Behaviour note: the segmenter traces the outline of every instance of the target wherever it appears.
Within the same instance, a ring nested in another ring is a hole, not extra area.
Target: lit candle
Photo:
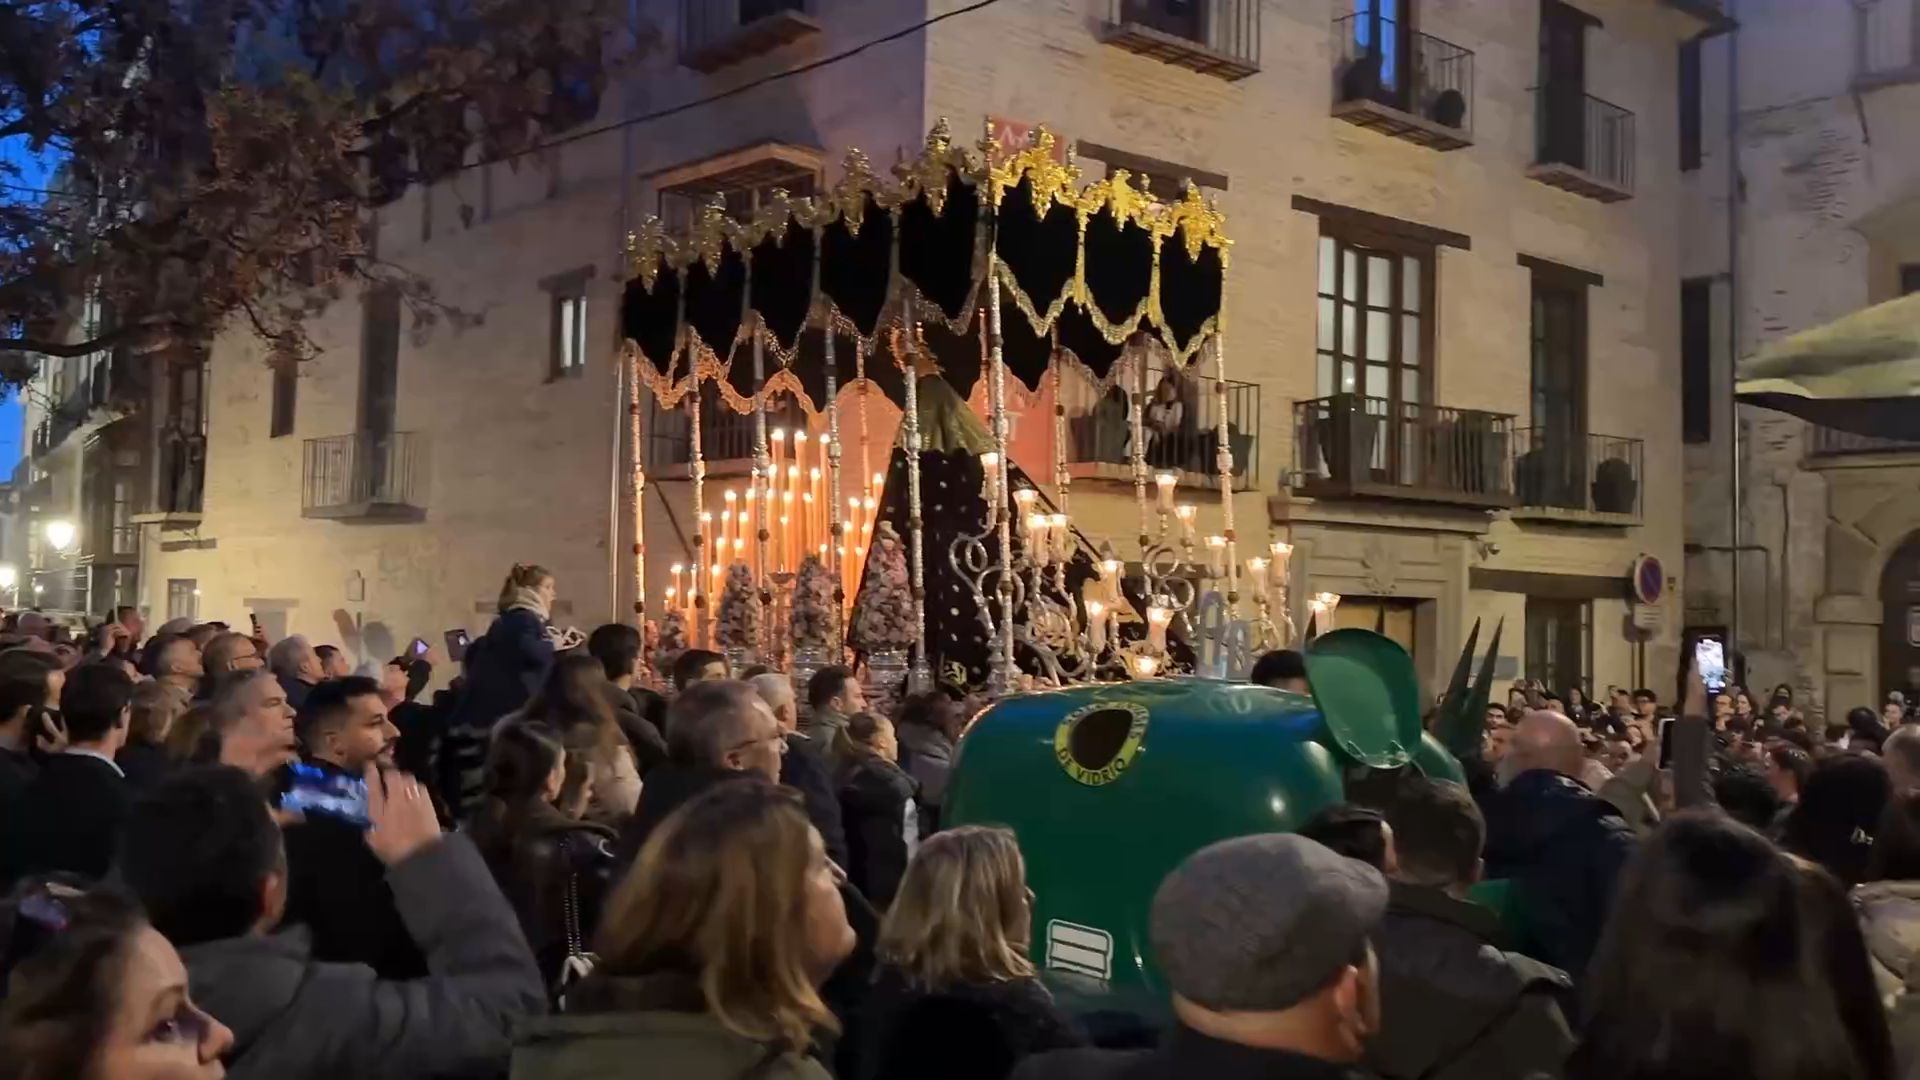
[[[731,527],[734,516],[734,511],[730,508],[722,511],[720,518],[720,528],[716,543],[716,550],[724,557],[732,534]],[[726,494],[729,505],[733,502],[734,492],[728,490]]]
[[[1330,624],[1342,599],[1341,595],[1333,592],[1322,592],[1315,595],[1315,603],[1318,609],[1324,612]]]
[[[1197,509],[1193,504],[1181,504],[1175,510],[1184,532],[1185,539],[1190,543],[1194,539],[1195,524]]]
[[[1023,487],[1013,492],[1013,499],[1016,505],[1016,516],[1015,520],[1024,522],[1031,513],[1033,504],[1038,495],[1034,489]]]
[[[1225,572],[1224,558],[1227,542],[1225,537],[1221,535],[1209,535],[1205,541],[1208,550],[1209,566],[1214,577],[1221,577]]]
[[[790,524],[795,514],[795,492],[791,483],[788,490],[782,493],[779,511],[781,568],[786,569],[796,558],[795,534]],[[789,465],[789,477],[796,477],[797,467]]]
[[[713,531],[713,516],[711,511],[703,511],[699,516],[699,529],[697,535],[703,539],[708,548],[708,555],[714,550],[715,538]],[[690,574],[691,582],[689,588],[690,597],[698,596],[704,591],[698,587],[697,579],[700,567],[695,564]],[[695,554],[702,554],[697,549]]]
[[[715,561],[711,567],[711,578],[707,594],[711,597],[716,597],[720,591],[724,572],[723,562]]]
[[[818,466],[809,467],[809,497],[811,504],[809,535],[810,541],[816,544],[827,530],[827,522],[823,519],[827,506],[822,481],[822,472]]]
[[[990,452],[981,456],[980,460],[983,468],[982,496],[988,508],[988,516],[990,520],[998,501],[999,457],[997,453]]]
[[[666,604],[669,611],[677,610],[677,598],[678,590],[676,586],[670,585],[666,590]]]
[[[807,546],[811,548],[816,529],[814,495],[812,491],[803,492],[802,503],[802,520],[804,524],[803,533]]]
[[[1106,609],[1104,604],[1097,600],[1091,600],[1086,603],[1088,619],[1088,640],[1090,653],[1097,655],[1103,651],[1105,641],[1104,624]]]
[[[1149,647],[1156,653],[1165,651],[1168,627],[1174,614],[1170,608],[1156,604],[1148,606],[1147,613]]]
[[[1045,514],[1028,514],[1025,519],[1026,533],[1026,543],[1030,560],[1036,565],[1043,566],[1049,562],[1047,547],[1047,531],[1048,519]]]
[[[1147,655],[1137,655],[1130,658],[1129,663],[1135,677],[1140,679],[1151,678],[1157,670],[1158,664],[1157,658]]]
[[[1247,559],[1246,564],[1256,594],[1261,595],[1267,593],[1269,582],[1268,573],[1270,564],[1270,560],[1264,557],[1255,556]]]
[[[1156,474],[1155,480],[1158,490],[1158,501],[1160,510],[1165,513],[1174,509],[1174,495],[1177,482],[1177,475],[1171,472],[1161,472]]]

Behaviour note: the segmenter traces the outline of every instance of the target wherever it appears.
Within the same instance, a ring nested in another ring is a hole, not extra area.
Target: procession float
[[[803,681],[824,663],[854,663],[879,701],[938,686],[992,703],[964,734],[946,809],[947,823],[1005,823],[1018,833],[1036,894],[1033,954],[1049,978],[1107,1000],[1159,994],[1144,930],[1153,887],[1185,854],[1227,835],[1291,829],[1358,784],[1410,773],[1459,778],[1458,753],[1477,753],[1494,648],[1473,680],[1476,628],[1431,726],[1408,654],[1378,632],[1332,628],[1339,597],[1298,582],[1285,535],[1249,542],[1234,527],[1235,452],[1248,442],[1221,407],[1203,445],[1220,531],[1198,536],[1189,456],[1180,475],[1149,460],[1149,379],[1210,367],[1213,392],[1226,395],[1223,299],[1230,252],[1221,215],[1196,189],[1162,203],[1120,169],[1089,184],[1044,130],[1019,147],[957,145],[943,122],[887,182],[853,151],[835,188],[817,200],[775,195],[750,223],[731,220],[717,204],[679,241],[651,223],[629,240],[632,273],[623,300],[635,487],[643,492],[640,388],[685,417],[693,532],[671,568],[663,609],[648,611],[645,545],[634,550],[635,617],[658,615],[661,646],[722,648],[738,663],[763,661]],[[1075,516],[1066,431],[1093,423],[1051,394],[1052,460],[1016,459],[1009,414],[1067,374],[1092,382],[1132,494],[1132,535],[1089,536]],[[707,427],[750,423],[752,467],[745,486],[712,490],[705,471]],[[1260,651],[1304,647],[1313,691],[1305,696],[1237,682]],[[879,468],[871,435],[878,412],[899,418]]]

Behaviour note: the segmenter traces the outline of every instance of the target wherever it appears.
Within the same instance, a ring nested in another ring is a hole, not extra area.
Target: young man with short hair
[[[849,717],[866,709],[867,705],[863,689],[851,670],[843,666],[832,665],[822,668],[813,675],[808,684],[809,714],[801,720],[801,732],[811,743],[811,749],[817,754],[830,759],[834,756]]]
[[[1255,685],[1265,686],[1305,695],[1311,693],[1303,653],[1290,649],[1274,649],[1262,655],[1255,664],[1249,676],[1249,681]]]
[[[642,778],[667,756],[664,727],[666,700],[635,681],[644,645],[639,630],[616,622],[596,628],[587,639],[587,652],[601,663],[608,680],[606,693],[617,722],[626,736]]]
[[[1388,913],[1374,939],[1379,955],[1382,1014],[1395,1017],[1368,1046],[1367,1065],[1381,1075],[1452,1080],[1558,1074],[1573,1041],[1560,1001],[1571,994],[1571,980],[1560,970],[1497,947],[1503,934],[1496,914],[1468,898],[1468,890],[1481,879],[1485,826],[1479,810],[1465,788],[1441,781],[1414,778],[1403,786],[1386,815],[1394,835],[1398,866],[1390,873]]]
[[[423,789],[405,776],[373,777],[367,800],[372,828],[356,832],[428,951],[434,974],[410,981],[384,981],[364,965],[319,961],[298,934],[278,934],[289,886],[283,840],[250,776],[217,765],[174,774],[140,799],[129,825],[120,874],[159,931],[180,950],[197,1004],[235,1031],[235,1046],[226,1059],[229,1080],[315,1080],[504,1075],[516,1025],[544,1011],[545,987],[514,914],[466,837],[442,835]]]
[[[41,728],[49,701],[48,674],[57,668],[57,661],[48,655],[17,649],[0,658],[0,826],[10,817],[12,804],[20,798],[39,771],[39,758],[35,752],[35,739]]]
[[[5,854],[7,864],[0,878],[12,883],[25,875],[61,871],[98,879],[108,872],[128,810],[129,796],[122,771],[112,758],[126,741],[133,682],[116,664],[88,663],[74,669],[65,680],[59,703],[68,743],[61,752],[47,756],[16,804],[7,810]]]
[[[401,919],[383,867],[363,841],[363,824],[314,812],[287,832],[287,922],[310,929],[314,957],[323,961],[367,964],[385,978],[414,978],[426,974],[424,957]],[[390,720],[376,680],[352,676],[322,683],[309,696],[307,709],[295,721],[304,754],[303,768],[325,783],[350,784],[371,774],[387,776],[398,734]]]
[[[692,683],[670,705],[668,729],[668,759],[654,770],[644,785],[633,816],[623,831],[618,849],[624,861],[633,859],[650,834],[672,811],[716,784],[757,775],[771,783],[778,783],[786,744],[777,719],[758,694],[749,685],[729,679]]]
[[[671,679],[676,693],[684,691],[694,684],[706,681],[725,680],[730,678],[730,665],[722,654],[704,649],[687,649],[676,658],[672,666]]]

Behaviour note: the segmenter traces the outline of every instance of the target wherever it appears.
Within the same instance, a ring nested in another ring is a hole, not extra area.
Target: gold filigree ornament
[[[727,213],[723,197],[716,193],[699,211],[687,244],[687,253],[705,264],[710,273],[717,273],[728,246],[741,251],[739,240],[740,227]]]
[[[1204,247],[1218,248],[1223,269],[1228,266],[1231,242],[1226,236],[1224,216],[1209,198],[1200,191],[1197,185],[1189,184],[1183,198],[1175,203],[1159,218],[1160,236],[1169,237],[1183,233],[1188,257],[1196,261]]]
[[[680,256],[679,247],[667,233],[663,222],[655,216],[647,216],[637,231],[629,232],[626,237],[625,252],[631,276],[638,278],[649,293],[654,290],[662,261],[670,266],[678,264]]]
[[[971,186],[977,186],[985,171],[976,158],[966,147],[954,143],[949,122],[941,116],[930,131],[920,156],[911,162],[901,161],[893,170],[900,184],[895,205],[902,205],[924,194],[931,212],[937,217],[944,213],[949,179],[954,177]]]
[[[770,235],[776,235],[776,242],[783,245],[789,233],[796,230],[812,231],[816,215],[812,199],[794,196],[784,188],[775,187],[758,208],[751,223],[740,230],[737,238],[740,250],[749,253]]]
[[[1042,125],[1035,129],[1026,146],[989,170],[989,196],[992,206],[999,207],[1006,191],[1018,186],[1024,178],[1031,183],[1036,213],[1043,216],[1055,202],[1071,207],[1078,206],[1080,191],[1080,173],[1077,167],[1061,160],[1057,153],[1057,139]]]
[[[836,218],[844,218],[850,232],[858,234],[863,227],[868,201],[884,209],[889,201],[884,182],[875,172],[866,154],[857,148],[850,148],[843,160],[841,175],[826,198],[818,201],[816,225],[826,226]]]

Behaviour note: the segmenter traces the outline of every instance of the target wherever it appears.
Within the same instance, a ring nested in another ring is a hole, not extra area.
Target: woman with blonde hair
[[[877,1080],[899,1076],[961,1076],[989,1080],[1006,1076],[1023,1057],[1043,1051],[1084,1045],[1084,1038],[1039,980],[1028,954],[1033,907],[1015,834],[1003,827],[965,826],[936,834],[920,844],[882,923],[877,948],[880,966],[858,1027],[854,1079]]]
[[[566,1080],[644,1072],[677,1080],[829,1080],[829,1071],[810,1055],[817,1035],[838,1030],[818,988],[854,949],[855,940],[839,890],[839,877],[796,794],[756,779],[720,783],[671,814],[648,838],[632,869],[607,902],[596,939],[597,968],[566,996],[568,1013],[537,1025],[514,1052],[514,1080]]]

